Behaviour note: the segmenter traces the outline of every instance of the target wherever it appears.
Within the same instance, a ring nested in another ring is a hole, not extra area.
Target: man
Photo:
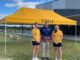
[[[52,31],[50,27],[49,29],[48,22],[46,20],[44,27],[41,28],[41,32],[42,40],[42,53],[43,51],[42,55],[42,59],[44,60],[46,60],[44,59],[49,60],[49,46],[51,38],[51,33]]]
[[[33,40],[32,41],[33,49],[32,50],[33,56],[32,60],[39,60],[38,55],[38,54],[40,43],[41,38],[40,40],[41,37],[40,34],[40,30],[38,29],[38,25],[39,24],[35,23],[33,29],[32,30],[32,34]]]

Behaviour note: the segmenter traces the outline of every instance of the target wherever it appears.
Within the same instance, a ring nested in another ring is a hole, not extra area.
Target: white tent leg
[[[74,49],[77,49],[77,25],[75,25],[75,46],[76,48]]]
[[[5,44],[4,53],[6,57],[6,50],[7,52],[6,47],[6,41],[7,43],[6,38],[7,34],[6,29],[7,25],[6,27],[6,22],[5,25]]]
[[[73,54],[71,60],[78,60],[77,51],[77,25],[75,25],[75,48],[73,52]]]

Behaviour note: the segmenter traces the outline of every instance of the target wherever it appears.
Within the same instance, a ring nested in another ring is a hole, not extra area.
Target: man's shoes
[[[47,58],[46,56],[46,60],[49,60],[48,56]]]
[[[49,60],[49,58],[47,57],[42,57],[42,60]]]
[[[42,60],[46,60],[46,57],[42,57]]]

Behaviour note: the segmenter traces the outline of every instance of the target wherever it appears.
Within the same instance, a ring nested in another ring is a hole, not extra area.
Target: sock
[[[54,59],[57,60],[57,58]]]
[[[61,60],[62,60],[62,58],[58,59]]]

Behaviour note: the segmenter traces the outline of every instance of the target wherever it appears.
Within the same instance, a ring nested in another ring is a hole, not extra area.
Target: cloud
[[[4,14],[0,14],[0,19],[4,18],[4,17],[8,15]]]
[[[13,7],[17,6],[13,3],[9,3],[5,4],[5,7]]]
[[[26,1],[24,0],[7,0],[6,1],[11,2],[15,2]]]
[[[36,8],[34,7],[40,3],[37,2],[18,2],[17,6],[20,7],[25,7],[32,8]]]
[[[24,2],[24,0],[11,0],[15,2],[13,3],[7,3],[6,2],[5,7],[10,7],[8,8],[13,7],[19,7],[17,8],[25,7],[32,8],[36,8],[34,7],[40,3],[38,2]]]
[[[23,0],[12,0],[17,2],[21,1],[25,1]]]

